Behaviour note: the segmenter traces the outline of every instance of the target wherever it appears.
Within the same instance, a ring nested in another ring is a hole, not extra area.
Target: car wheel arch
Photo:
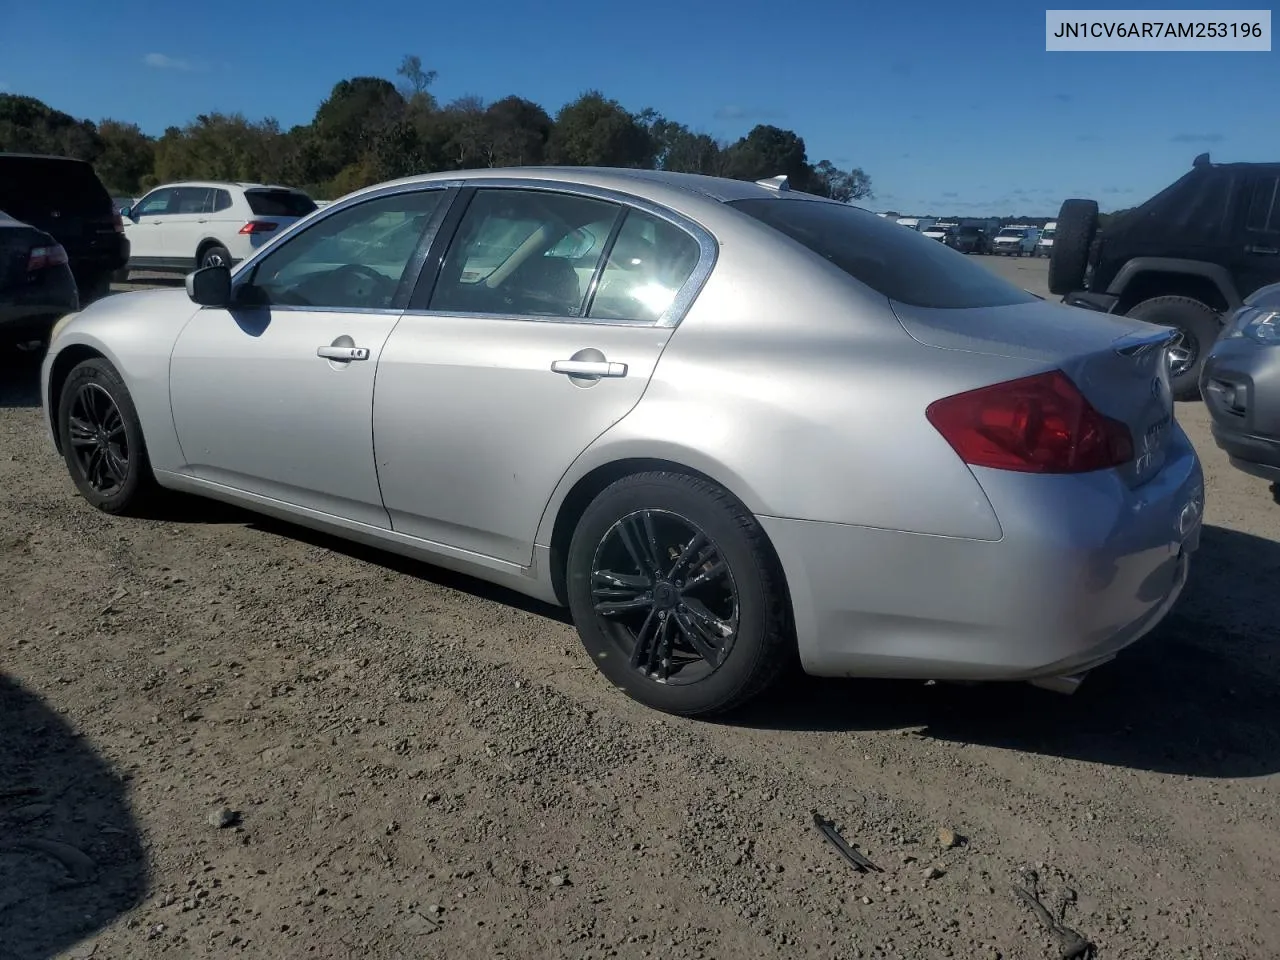
[[[1108,285],[1105,292],[1121,299],[1117,309],[1121,312],[1141,301],[1164,295],[1188,296],[1224,313],[1238,308],[1242,302],[1230,273],[1222,265],[1201,261],[1177,258],[1138,257],[1125,261]],[[1204,288],[1207,283],[1216,294],[1217,302],[1211,302]],[[1161,279],[1177,286],[1166,289],[1160,284]]]
[[[691,466],[681,460],[658,455],[647,456],[637,455],[610,458],[589,468],[572,481],[566,476],[544,515],[538,542],[548,546],[549,568],[548,572],[552,587],[559,602],[567,604],[566,581],[566,567],[569,545],[580,518],[597,495],[613,483],[625,477],[640,473],[665,472],[694,477],[716,485],[736,500],[749,512],[754,512],[741,485]],[[777,555],[766,534],[765,539],[776,560]]]
[[[214,237],[207,237],[198,244],[194,259],[196,267],[199,268],[203,258],[208,251],[215,247],[221,247],[225,249],[226,244]]]
[[[92,359],[102,359],[110,362],[119,370],[119,365],[102,351],[88,344],[76,343],[68,346],[59,351],[50,369],[48,392],[45,402],[53,429],[53,442],[59,454],[63,452],[58,428],[55,422],[59,403],[63,388],[72,371],[82,362]]]

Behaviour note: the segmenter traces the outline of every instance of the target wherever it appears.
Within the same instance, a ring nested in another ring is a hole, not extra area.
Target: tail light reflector
[[[240,234],[249,234],[264,233],[273,231],[277,228],[278,224],[274,222],[267,221],[254,220],[245,223],[239,231]]]
[[[68,263],[68,256],[64,248],[58,244],[31,248],[27,266],[28,273]]]
[[[968,465],[1029,473],[1054,474],[1080,473],[1117,467],[1134,459],[1133,441],[1128,425],[1099,413],[1064,372],[1057,370],[960,393],[931,403],[925,416]]]

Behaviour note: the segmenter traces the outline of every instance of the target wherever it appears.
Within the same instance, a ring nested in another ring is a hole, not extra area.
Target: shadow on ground
[[[88,939],[143,900],[149,874],[140,834],[129,804],[125,780],[36,695],[0,673],[0,954],[7,960],[44,960]]]
[[[1280,659],[1275,639],[1280,618],[1280,543],[1222,528],[1206,527],[1185,596],[1162,626],[1089,677],[1076,693],[1068,697],[1017,684],[958,686],[895,682],[798,679],[773,699],[731,720],[735,724],[758,728],[845,731],[922,725],[921,736],[1174,774],[1202,777],[1256,777],[1280,772]]]

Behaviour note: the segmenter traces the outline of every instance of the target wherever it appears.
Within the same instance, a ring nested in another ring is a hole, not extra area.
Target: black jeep
[[[1061,206],[1048,272],[1048,289],[1069,304],[1125,315],[1178,329],[1179,337],[1170,347],[1173,394],[1179,399],[1195,399],[1203,360],[1220,332],[1223,316],[1240,306],[1243,299],[1260,287],[1280,280],[1280,164],[1244,163],[1212,164],[1207,153],[1197,156],[1190,171],[1150,199],[1098,230],[1098,204],[1092,200],[1068,199]]]

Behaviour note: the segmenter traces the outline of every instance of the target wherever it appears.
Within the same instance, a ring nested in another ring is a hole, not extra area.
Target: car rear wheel
[[[1127,316],[1147,322],[1175,328],[1179,336],[1168,347],[1171,387],[1174,397],[1179,400],[1195,400],[1199,395],[1199,378],[1205,358],[1221,330],[1217,312],[1204,303],[1190,298],[1174,296],[1161,296],[1142,301],[1127,311]]]
[[[570,608],[583,645],[601,673],[633,699],[664,712],[689,716],[704,716],[728,711],[760,695],[785,672],[795,650],[781,570],[756,519],[728,493],[704,480],[668,472],[652,472],[621,478],[598,495],[580,519],[568,551],[567,580]]]
[[[211,246],[202,253],[199,263],[199,268],[204,268],[212,266],[231,266],[231,258],[229,252],[225,247],[219,246]]]
[[[1094,200],[1069,199],[1063,202],[1058,215],[1053,247],[1049,252],[1048,287],[1052,293],[1061,296],[1080,289],[1083,284],[1089,253],[1097,228],[1098,206]]]
[[[82,496],[95,507],[110,514],[138,514],[154,503],[159,490],[152,473],[137,412],[129,393],[114,366],[104,359],[94,358],[82,362],[72,370],[63,386],[58,406],[57,425],[62,452],[72,479]]]

